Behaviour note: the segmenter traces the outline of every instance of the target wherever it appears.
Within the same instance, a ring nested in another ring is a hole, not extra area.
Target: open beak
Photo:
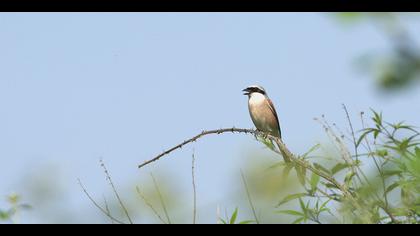
[[[249,89],[247,88],[242,90],[244,92],[243,95],[249,95],[250,93]]]

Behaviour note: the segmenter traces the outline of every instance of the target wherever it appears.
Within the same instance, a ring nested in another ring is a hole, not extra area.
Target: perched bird
[[[281,134],[279,121],[276,110],[272,102],[269,98],[264,88],[260,86],[254,85],[243,89],[244,95],[248,95],[248,106],[250,115],[253,122],[257,129],[258,130],[264,132],[281,139]]]
[[[274,106],[272,102],[269,98],[264,88],[260,86],[254,85],[242,90],[245,93],[243,94],[248,96],[248,106],[250,115],[253,122],[257,129],[258,130],[271,135],[275,137],[282,138],[281,133],[279,120]],[[279,147],[280,151],[286,163],[291,161],[287,154]],[[271,141],[263,140],[263,141],[270,149],[274,149],[274,145]]]

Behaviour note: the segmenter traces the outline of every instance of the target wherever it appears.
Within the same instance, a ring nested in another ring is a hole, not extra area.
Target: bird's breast
[[[251,117],[254,123],[258,129],[265,130],[263,126],[266,124],[267,120],[272,114],[270,114],[271,112],[266,104],[265,97],[262,95],[256,94],[258,95],[255,95],[251,96],[248,102],[249,110]]]
[[[279,129],[277,120],[270,107],[266,97],[261,94],[257,94],[250,96],[248,103],[249,112],[253,122],[257,129],[266,132],[272,133],[273,135],[277,135]]]
[[[259,105],[265,102],[266,98],[266,96],[262,94],[258,93],[252,93],[249,98],[249,104],[252,105]]]

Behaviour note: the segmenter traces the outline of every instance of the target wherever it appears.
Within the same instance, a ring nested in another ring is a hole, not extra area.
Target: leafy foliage
[[[0,209],[0,221],[3,221],[17,223],[17,219],[15,219],[16,215],[22,210],[30,209],[31,207],[30,205],[21,203],[21,198],[19,195],[15,194],[10,194],[6,199],[8,204],[10,205],[10,209],[4,210]]]
[[[253,220],[246,220],[238,222],[237,221],[238,213],[239,209],[237,207],[229,218],[228,216],[226,219],[219,218],[221,219],[219,219],[222,224],[248,224],[255,223],[255,221]]]
[[[420,223],[420,145],[419,138],[420,134],[414,127],[401,122],[394,124],[384,121],[382,114],[372,110],[373,115],[371,120],[372,125],[365,127],[358,133],[358,137],[349,140],[355,140],[352,144],[354,148],[353,154],[349,155],[349,148],[343,149],[347,144],[344,135],[339,136],[335,134],[332,128],[326,121],[322,121],[323,126],[331,135],[335,144],[340,151],[340,155],[334,160],[335,164],[327,167],[317,163],[307,163],[323,176],[314,173],[310,176],[300,168],[294,167],[300,180],[301,185],[306,192],[289,195],[278,203],[277,208],[290,201],[298,201],[299,205],[298,209],[279,210],[278,213],[290,215],[296,218],[292,223],[304,223],[308,222],[319,223]],[[363,114],[361,114],[362,124],[365,125]],[[367,175],[373,171],[375,175]]]
[[[332,127],[324,118],[316,119],[322,126],[330,139],[336,152],[333,156],[320,153],[316,154],[323,146],[319,144],[315,145],[302,155],[298,156],[283,148],[282,143],[275,139],[278,149],[271,149],[280,155],[288,155],[290,162],[279,162],[264,169],[277,174],[274,180],[277,188],[279,183],[286,180],[289,174],[296,173],[296,177],[293,185],[300,185],[280,200],[276,197],[277,204],[273,212],[278,215],[292,217],[291,223],[362,223],[377,224],[420,223],[420,134],[414,126],[409,125],[404,122],[390,123],[383,118],[383,114],[372,110],[372,116],[369,122],[365,122],[364,113],[361,113],[361,130],[356,132],[344,105],[351,132],[349,137],[342,133],[334,123]],[[239,208],[235,209],[229,217],[226,213],[225,219],[218,216],[220,224],[239,224],[260,223],[244,176],[241,172],[250,207],[253,213],[255,220],[238,221]],[[168,217],[166,222],[155,209],[153,205],[148,203],[138,190],[141,197],[163,223],[171,223]],[[270,147],[265,137],[259,140]],[[258,185],[266,184],[270,181],[259,181]],[[165,209],[164,204],[160,195],[161,204]],[[112,179],[106,170],[107,178]],[[217,130],[208,132],[221,133]],[[222,129],[229,132],[233,129]],[[282,168],[282,172],[278,172],[278,168]],[[165,216],[169,216],[164,208]],[[110,213],[106,212],[108,217]]]

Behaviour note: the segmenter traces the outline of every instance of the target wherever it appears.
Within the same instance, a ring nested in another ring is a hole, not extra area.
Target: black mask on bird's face
[[[257,92],[255,93],[260,93],[264,95],[266,95],[265,89],[263,87],[259,86],[250,86],[242,90],[245,93],[242,95],[250,95],[252,93]]]

